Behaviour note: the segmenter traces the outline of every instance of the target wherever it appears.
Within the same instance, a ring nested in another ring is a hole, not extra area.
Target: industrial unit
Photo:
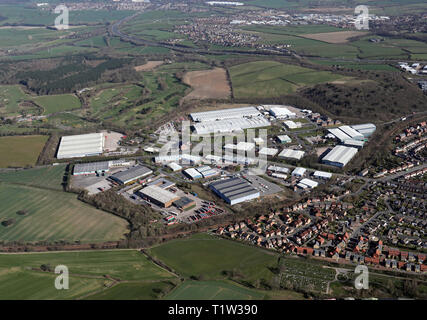
[[[266,105],[263,107],[270,107],[270,111],[269,109],[270,114],[276,118],[277,119],[282,119],[293,118],[297,115],[295,113],[290,111],[286,106],[274,105]]]
[[[82,157],[94,156],[102,154],[104,149],[104,133],[90,133],[92,134],[87,134],[67,136],[62,137],[60,143],[57,154],[57,158],[60,159]]]
[[[191,164],[195,164],[201,162],[202,158],[199,156],[187,154],[175,154],[171,155],[161,155],[154,157],[155,163],[181,162]]]
[[[173,202],[173,205],[179,209],[181,210],[185,210],[192,207],[196,205],[196,202],[193,200],[189,198],[184,196],[177,200]]]
[[[305,153],[304,151],[289,149],[283,149],[281,153],[279,155],[280,158],[287,158],[299,160],[303,157]]]
[[[376,126],[375,125],[371,123],[369,123],[365,124],[353,125],[351,127],[360,133],[366,138],[370,137],[376,130]]]
[[[289,120],[285,121],[284,120],[284,125],[290,129],[295,129],[300,128],[302,127],[302,123],[300,122],[296,122]]]
[[[306,172],[306,169],[302,167],[298,167],[296,168],[292,171],[291,175],[297,177],[303,177]]]
[[[335,147],[324,157],[323,156],[322,162],[326,164],[335,166],[339,167],[343,167],[355,156],[358,151],[358,149],[352,147],[348,147],[340,145],[339,145]]]
[[[109,171],[110,166],[109,161],[103,161],[99,162],[83,163],[76,164],[74,165],[73,174],[74,175],[79,175],[98,174],[105,173]]]
[[[167,189],[171,187],[175,186],[175,183],[171,181],[164,178],[160,178],[158,179],[157,179],[148,183],[147,182],[147,186],[154,186],[154,185],[159,187],[163,189]]]
[[[273,148],[269,148],[265,147],[259,150],[259,154],[264,155],[270,156],[274,156],[278,153],[278,149]]]
[[[138,191],[139,194],[144,198],[149,200],[158,206],[166,208],[171,206],[173,202],[179,200],[180,198],[173,193],[167,190],[155,185],[151,185],[144,188]]]
[[[286,173],[287,173],[291,170],[288,168],[274,165],[271,165],[266,169],[273,172]]]
[[[310,179],[304,178],[297,184],[298,187],[302,189],[308,189],[306,188],[312,189],[317,187],[318,186],[318,182],[314,181]]]
[[[292,141],[292,139],[287,135],[281,135],[277,136],[277,138],[279,142],[284,144],[287,143],[291,143]]]
[[[174,172],[182,170],[182,167],[176,163],[174,162],[172,162],[166,165]]]
[[[212,111],[193,113],[190,114],[191,119],[196,122],[205,122],[221,120],[234,119],[243,118],[256,117],[260,117],[261,113],[254,107],[243,107],[239,108],[235,108],[216,110]]]
[[[192,128],[196,134],[226,133],[236,132],[240,132],[244,129],[254,128],[267,127],[271,125],[269,121],[263,117],[256,117],[252,118],[244,118],[226,119],[219,121],[209,121],[192,124]]]
[[[183,171],[183,173],[188,177],[193,180],[200,179],[203,177],[201,173],[194,168],[189,168]]]
[[[209,185],[212,190],[220,197],[225,201],[231,205],[258,198],[260,197],[260,192],[249,184],[247,181],[236,177],[217,181]]]
[[[320,179],[322,179],[326,180],[331,178],[332,176],[332,174],[328,172],[320,171],[315,171],[313,175],[313,177]]]
[[[344,142],[347,140],[362,140],[362,142],[365,138],[364,135],[349,126],[341,126],[338,128],[333,128],[328,130],[328,131],[342,142]]]
[[[128,169],[114,174],[109,177],[121,184],[126,184],[147,176],[153,173],[154,172],[150,169],[146,167],[139,165],[138,165]]]

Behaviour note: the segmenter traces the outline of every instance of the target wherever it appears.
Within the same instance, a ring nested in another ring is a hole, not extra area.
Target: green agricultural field
[[[186,281],[164,298],[168,300],[260,300],[265,298],[264,294],[251,289],[246,288],[226,281]]]
[[[22,169],[17,170],[4,172],[0,172],[0,182],[12,183],[40,187],[44,188],[55,189],[59,191],[63,190],[62,184],[66,165],[61,164],[61,165],[52,166],[41,168],[37,168],[21,170]]]
[[[171,274],[161,269],[146,259],[142,254],[135,250],[113,250],[103,251],[61,252],[14,254],[0,254],[0,281],[2,285],[0,289],[0,299],[74,299],[78,298],[95,299],[110,299],[139,298],[143,299],[154,298],[155,289],[170,290],[171,284],[163,282],[173,278]],[[69,290],[56,290],[54,286],[55,274],[37,270],[42,265],[48,265],[53,269],[58,265],[67,265],[70,275]],[[112,280],[107,279],[105,275],[117,280],[128,281],[127,283],[121,283],[109,289],[105,285],[112,285]]]
[[[80,108],[81,106],[80,100],[74,95],[70,94],[63,94],[61,95],[57,95],[41,96],[34,98],[34,101],[44,109],[44,114],[50,114],[58,112],[71,110]]]
[[[348,78],[330,72],[314,70],[293,65],[289,65],[273,61],[257,61],[234,66],[229,69],[233,90],[234,98],[252,98],[277,97],[294,92],[301,87],[339,80],[347,80]]]
[[[0,114],[17,114],[20,108],[20,104],[26,100],[30,100],[28,95],[24,93],[21,87],[17,85],[13,85],[9,86],[0,86]]]
[[[92,207],[77,200],[76,195],[68,193],[14,184],[0,183],[0,220],[15,219],[15,223],[6,227],[0,224],[0,241],[22,241],[26,242],[43,241],[52,241],[62,240],[71,242],[75,241],[88,242],[99,242],[123,239],[127,229],[127,222],[120,218]],[[27,214],[22,216],[16,213],[21,210],[25,210]]]
[[[149,253],[172,268],[181,275],[188,277],[195,276],[197,277],[202,276],[205,280],[210,279],[225,279],[224,271],[235,271],[240,273],[249,281],[253,281],[256,279],[271,279],[273,273],[267,268],[277,264],[277,255],[264,251],[258,248],[252,247],[206,234],[197,234],[187,239],[179,240],[174,240],[164,244],[149,249]]]
[[[30,135],[26,136],[12,136],[0,137],[0,168],[11,167],[22,167],[35,165],[40,154],[47,140],[48,140],[48,136],[42,135]]]

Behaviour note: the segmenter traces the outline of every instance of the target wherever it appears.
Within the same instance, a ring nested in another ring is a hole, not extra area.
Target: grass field
[[[25,101],[28,97],[22,90],[20,86],[17,85],[13,86],[0,86],[0,114],[13,114],[18,112],[20,103]]]
[[[126,232],[127,221],[97,209],[77,200],[76,195],[59,191],[48,190],[14,184],[0,183],[0,220],[13,218],[17,221],[8,227],[0,226],[0,241],[21,241],[30,242],[46,240],[52,242],[57,240],[89,242],[99,242],[111,240],[121,240]],[[26,210],[28,215],[17,215],[18,210]]]
[[[55,166],[51,166],[42,168],[37,168],[21,170],[17,170],[5,172],[0,172],[0,182],[24,184],[25,185],[40,187],[44,188],[55,189],[59,191],[63,190],[62,183],[66,165],[59,165]]]
[[[254,300],[260,300],[266,296],[259,292],[225,281],[186,281],[164,298],[168,300]]]
[[[80,108],[81,106],[80,100],[74,95],[70,94],[64,94],[62,95],[57,95],[41,96],[34,98],[34,101],[44,109],[44,114],[49,114],[58,112],[71,110]]]
[[[249,281],[262,278],[267,279],[271,278],[272,274],[268,267],[276,264],[277,260],[277,256],[266,252],[262,250],[235,242],[218,238],[205,234],[198,234],[184,240],[174,240],[164,244],[151,248],[149,251],[153,256],[167,264],[180,274],[187,277],[196,276],[203,276],[204,280],[211,279],[224,279],[223,271],[228,271],[237,270]]]
[[[48,139],[48,136],[42,135],[29,135],[27,136],[12,136],[0,137],[0,167],[23,167],[28,166],[35,165],[41,151],[42,151],[45,144]]]
[[[304,86],[313,85],[338,80],[347,80],[343,76],[324,71],[318,71],[293,65],[289,65],[273,61],[257,61],[234,66],[229,69],[233,90],[234,98],[248,98],[277,97],[291,93]]]
[[[110,299],[137,298],[144,299],[155,298],[155,289],[159,288],[165,290],[172,286],[163,282],[174,277],[149,261],[141,254],[135,250],[116,250],[111,251],[60,252],[19,254],[0,254],[0,281],[2,285],[0,289],[0,299],[70,299],[81,298],[93,293],[88,299]],[[33,270],[39,268],[42,264],[49,265],[53,268],[58,265],[67,265],[70,275],[69,290],[55,290],[54,285],[55,274]],[[136,283],[121,283],[114,287],[98,293],[98,291],[106,289],[105,285],[111,284],[111,280],[106,279],[104,275],[120,280],[138,282]]]

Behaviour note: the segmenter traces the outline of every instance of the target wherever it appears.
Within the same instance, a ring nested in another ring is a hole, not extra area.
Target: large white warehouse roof
[[[359,150],[355,148],[340,145],[333,148],[322,160],[324,162],[328,164],[340,167],[343,167],[355,156],[358,151]]]
[[[277,118],[292,118],[296,116],[296,113],[290,111],[287,107],[283,106],[271,106],[270,111],[269,109],[270,114],[271,114]]]
[[[305,153],[304,151],[289,149],[283,149],[281,153],[280,152],[279,157],[284,158],[288,158],[300,160],[304,155]]]
[[[257,117],[262,115],[255,107],[244,107],[240,108],[224,109],[204,112],[193,113],[189,114],[193,121],[200,122],[212,121],[230,119],[249,117]]]
[[[103,154],[104,142],[104,133],[93,133],[91,134],[87,134],[67,136],[62,137],[57,154],[58,159],[70,158],[91,156]]]
[[[245,118],[225,119],[221,121],[210,121],[198,123],[193,124],[193,128],[197,134],[223,133],[229,133],[238,131],[242,131],[244,129],[252,128],[267,127],[272,124],[266,119],[262,117],[256,117],[254,118]]]

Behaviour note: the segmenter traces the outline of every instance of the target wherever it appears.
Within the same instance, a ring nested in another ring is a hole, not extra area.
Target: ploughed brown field
[[[138,72],[143,71],[150,71],[163,64],[165,62],[161,61],[149,61],[143,65],[136,66],[134,69]]]
[[[320,33],[312,34],[304,34],[300,36],[310,39],[322,41],[330,43],[346,43],[351,38],[363,35],[367,34],[365,33],[367,32],[351,31],[341,31],[337,32]]]
[[[188,85],[192,87],[193,91],[186,96],[185,99],[225,99],[230,97],[231,93],[230,85],[227,80],[226,71],[221,68],[215,68],[211,70],[194,71],[188,72],[184,75],[183,82]]]

